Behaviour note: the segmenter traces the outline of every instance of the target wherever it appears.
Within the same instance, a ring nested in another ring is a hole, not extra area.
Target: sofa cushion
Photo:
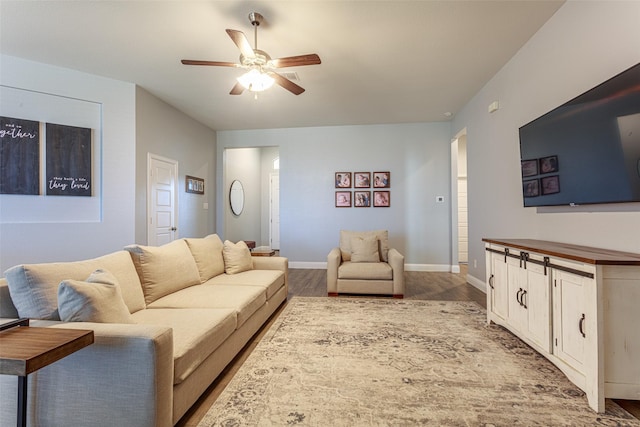
[[[341,264],[338,269],[338,278],[343,279],[379,280],[393,280],[393,271],[390,265],[384,262],[372,263],[356,263],[348,261]]]
[[[184,309],[154,309],[140,310],[133,314],[134,321],[139,324],[166,326],[173,329],[174,384],[178,384],[185,380],[191,373],[233,333],[236,328],[236,312],[232,309],[200,309],[196,308]]]
[[[100,257],[83,261],[17,265],[9,269],[4,273],[8,283],[10,295],[20,317],[26,317],[36,319],[60,320],[58,313],[57,294],[60,282],[67,279],[80,280],[84,281],[92,272],[98,269],[104,269],[110,271],[119,281],[124,301],[131,313],[145,308],[145,302],[139,278],[128,251],[119,251]]]
[[[225,240],[223,247],[223,255],[225,267],[225,272],[228,274],[234,274],[249,270],[253,268],[252,257],[247,245],[244,241],[240,241],[235,244],[228,240]]]
[[[141,282],[146,303],[149,304],[157,299],[176,291],[200,283],[200,277],[197,265],[186,242],[182,240],[176,240],[158,247],[137,245],[130,245],[124,248],[130,252]]]
[[[225,272],[225,266],[222,251],[223,243],[217,234],[213,234],[202,238],[187,238],[185,239],[194,258],[199,271],[201,284],[205,282],[209,279]]]
[[[357,237],[365,238],[374,236],[378,239],[379,245],[378,252],[379,250],[380,259],[386,263],[388,260],[388,252],[389,248],[388,239],[388,230],[358,231],[340,230],[340,241],[339,245],[341,253],[342,261],[351,261],[351,251],[352,253],[351,242],[352,238]]]
[[[118,280],[108,271],[100,269],[92,273],[85,281],[71,280],[63,280],[58,287],[58,308],[60,319],[66,322],[126,323],[133,323],[133,319],[123,299]]]
[[[186,288],[161,298],[148,305],[149,308],[219,308],[232,309],[237,312],[237,326],[238,328],[259,309],[266,303],[266,290],[262,287],[218,285],[203,284],[198,286]]]
[[[266,297],[268,301],[284,284],[285,276],[284,271],[278,270],[250,270],[241,273],[230,275],[225,274],[214,277],[205,283],[208,284],[229,285],[236,286],[256,286],[261,287],[266,290]]]
[[[378,239],[374,236],[370,236],[368,237],[353,237],[351,240],[351,262],[364,262],[369,263],[376,262],[380,262],[380,257],[378,249],[379,244]]]

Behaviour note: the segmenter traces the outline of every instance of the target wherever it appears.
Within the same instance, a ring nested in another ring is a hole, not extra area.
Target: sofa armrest
[[[284,257],[275,256],[273,257],[252,257],[253,269],[258,270],[279,270],[283,271],[285,275],[284,284],[288,293],[288,258]]]
[[[404,295],[405,291],[404,274],[404,256],[397,250],[391,247],[388,252],[388,262],[391,267],[393,271],[393,295]]]
[[[94,330],[95,343],[28,376],[28,419],[31,425],[53,425],[62,426],[81,425],[172,426],[173,388],[173,333],[171,328],[162,326],[129,324],[106,324],[79,322],[71,323],[33,320],[30,326]],[[17,376],[0,375],[0,388],[4,397],[0,401],[0,425],[16,425],[17,400],[9,396],[17,396]]]
[[[341,263],[341,252],[339,247],[334,247],[329,253],[327,257],[327,290],[328,294],[335,294],[338,292],[337,285],[338,273],[338,269]]]

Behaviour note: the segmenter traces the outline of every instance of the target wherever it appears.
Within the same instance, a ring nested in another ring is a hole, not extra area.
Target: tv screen
[[[628,202],[640,202],[640,64],[638,64],[527,124],[519,128],[523,198],[525,207],[536,206],[571,205]]]

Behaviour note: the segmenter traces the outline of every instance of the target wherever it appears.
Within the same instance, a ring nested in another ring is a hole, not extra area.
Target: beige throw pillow
[[[200,274],[195,260],[186,242],[181,239],[159,246],[130,245],[125,247],[130,253],[141,281],[146,303],[149,304],[164,296],[185,288],[201,283]]]
[[[225,272],[228,274],[234,274],[253,269],[253,264],[251,254],[248,247],[244,241],[240,241],[235,244],[230,241],[226,240],[223,246],[223,254],[225,266]]]
[[[225,266],[222,251],[223,247],[223,243],[217,234],[212,234],[203,238],[185,238],[198,267],[201,282],[203,283],[212,278],[225,272]]]
[[[351,262],[380,262],[380,257],[378,249],[378,240],[374,235],[369,237],[353,237],[351,240]]]
[[[351,239],[354,237],[362,237],[360,238],[375,237],[378,239],[378,248],[381,260],[384,262],[388,262],[388,252],[389,248],[388,239],[388,230],[357,231],[341,230],[340,233],[340,241],[339,245],[341,252],[342,261],[350,261],[352,249],[351,246]]]
[[[58,310],[61,320],[67,322],[127,323],[135,323],[124,301],[118,280],[108,271],[99,269],[91,274],[86,281],[70,280],[63,280],[58,286]]]

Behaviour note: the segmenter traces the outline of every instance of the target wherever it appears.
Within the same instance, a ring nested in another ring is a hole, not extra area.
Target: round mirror
[[[238,216],[242,213],[244,206],[244,190],[241,182],[237,180],[234,180],[231,185],[230,192],[230,206],[232,211],[234,215]]]

